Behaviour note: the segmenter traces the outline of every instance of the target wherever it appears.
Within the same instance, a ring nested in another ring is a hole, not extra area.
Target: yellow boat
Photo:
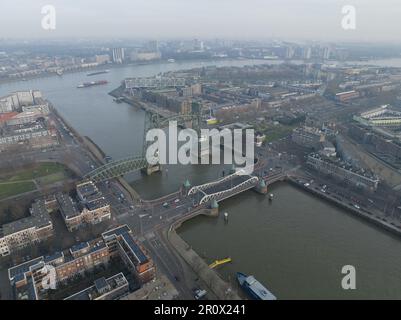
[[[209,125],[213,125],[218,123],[218,122],[217,118],[212,117],[210,119],[209,117],[206,121],[208,126]]]
[[[219,260],[216,260],[208,266],[211,268],[214,268],[218,266],[232,261],[233,260],[229,257]]]

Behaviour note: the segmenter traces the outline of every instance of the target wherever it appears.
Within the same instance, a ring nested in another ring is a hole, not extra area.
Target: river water
[[[239,271],[248,274],[252,274],[280,299],[382,298],[401,298],[401,287],[399,283],[401,276],[401,243],[399,239],[345,212],[286,183],[279,183],[272,186],[269,191],[274,193],[274,199],[271,203],[268,198],[251,191],[220,203],[220,218],[200,216],[184,223],[178,231],[185,241],[209,263],[217,259],[231,257],[233,262],[218,267],[219,273],[236,286],[235,274]],[[341,272],[343,265],[353,265],[356,270],[356,290],[342,290],[341,281],[344,276]],[[222,217],[223,211],[228,213],[228,224]]]
[[[107,154],[117,159],[133,155],[140,155],[142,151],[145,112],[124,103],[116,104],[108,93],[119,86],[122,80],[127,77],[151,76],[167,71],[188,69],[205,66],[240,66],[267,63],[262,60],[219,60],[215,61],[172,63],[160,63],[145,65],[132,65],[110,69],[110,73],[87,77],[86,73],[90,71],[69,74],[65,74],[61,77],[40,78],[6,84],[0,84],[0,97],[12,91],[35,89],[41,90],[45,98],[49,99],[70,124],[82,135],[90,137]],[[187,177],[194,184],[200,184],[215,178],[223,172],[225,166],[207,166],[203,165],[195,166],[188,166],[174,165],[165,167],[162,174],[156,174],[149,177],[142,176],[139,172],[128,176],[129,179],[140,194],[145,198],[155,198],[177,190]],[[80,89],[76,88],[78,84],[87,81],[99,80],[104,79],[108,81],[108,85],[103,85]],[[275,61],[271,63],[280,63],[280,61]]]
[[[223,277],[235,284],[235,273],[239,271],[254,275],[279,298],[401,298],[401,241],[381,230],[287,184],[280,183],[271,187],[276,199],[271,203],[264,197],[250,191],[221,203],[220,212],[229,212],[229,221],[226,225],[222,218],[199,217],[185,223],[179,230],[180,235],[208,262],[228,256],[232,257],[233,262],[220,267],[219,271]],[[223,66],[265,63],[267,61],[233,60],[220,61],[168,63],[112,68],[109,73],[91,77],[87,77],[85,72],[0,85],[0,96],[17,90],[40,89],[66,119],[83,135],[87,135],[109,155],[116,159],[140,153],[142,149],[144,112],[126,104],[115,104],[107,93],[118,86],[125,77],[154,75],[162,72],[211,65]],[[130,176],[133,186],[146,198],[153,198],[176,190],[187,177],[194,185],[220,176],[223,168],[219,166],[168,166],[168,171],[148,177],[135,174]],[[353,291],[341,289],[342,265],[353,265],[356,269],[356,279],[357,289]],[[80,82],[103,79],[110,81],[107,85],[81,89],[75,88]],[[379,63],[383,65],[400,65],[400,58]]]

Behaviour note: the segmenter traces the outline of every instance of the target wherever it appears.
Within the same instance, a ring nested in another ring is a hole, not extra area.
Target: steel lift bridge
[[[170,121],[177,121],[177,127],[192,128],[199,134],[201,127],[201,118],[200,107],[198,112],[189,114],[176,115],[169,117],[163,117],[159,114],[150,111],[146,111],[145,116],[145,124],[144,129],[142,154],[138,155],[134,155],[126,158],[108,162],[88,173],[84,177],[85,179],[89,179],[95,182],[99,182],[114,178],[120,177],[131,172],[139,170],[145,170],[149,174],[160,170],[160,164],[155,161],[157,164],[150,165],[146,158],[146,151],[150,143],[146,141],[146,134],[150,129],[157,128],[163,129],[168,125]],[[159,158],[157,154],[154,154],[155,158]]]
[[[218,180],[210,182],[205,184],[192,187],[188,192],[188,196],[193,196],[198,204],[201,205],[209,202],[215,200],[218,202],[250,189],[256,187],[260,181],[259,177],[255,175],[245,174],[243,170],[239,170],[232,174],[224,177]]]

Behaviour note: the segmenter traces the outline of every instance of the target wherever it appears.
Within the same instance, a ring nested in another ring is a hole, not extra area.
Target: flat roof
[[[59,193],[55,196],[59,204],[61,213],[62,213],[63,217],[68,219],[69,218],[74,217],[80,215],[80,211],[78,210],[77,205],[71,198],[69,195],[63,193]]]
[[[103,238],[115,235],[117,236],[122,234],[124,233],[128,233],[131,231],[129,227],[127,225],[123,225],[118,227],[117,227],[102,233],[102,236]]]
[[[81,195],[84,199],[85,198],[90,195],[98,193],[98,190],[96,186],[92,181],[88,181],[77,185],[76,187],[77,193]]]
[[[65,300],[88,300],[95,299],[100,296],[121,287],[128,286],[128,282],[123,273],[121,272],[106,279],[103,277],[94,281],[94,285],[91,286],[64,299]],[[107,288],[107,291],[105,293],[101,293],[101,290]]]
[[[145,263],[149,261],[147,257],[143,252],[141,248],[136,243],[133,239],[131,235],[127,233],[123,233],[122,236],[122,237],[130,249],[130,250],[134,255],[137,260],[138,263],[141,264]]]
[[[9,279],[11,280],[15,278],[16,276],[21,275],[29,271],[30,267],[42,261],[43,261],[43,256],[41,256],[34,259],[27,261],[16,266],[12,267],[8,269]]]
[[[89,247],[89,243],[87,242],[83,242],[72,246],[70,249],[71,252],[76,252]]]
[[[31,216],[17,220],[3,225],[2,227],[3,235],[5,236],[10,235],[23,230],[33,228],[40,228],[46,226],[51,225],[50,215],[47,211],[44,200],[36,200],[32,205],[30,210]]]
[[[95,210],[99,208],[105,207],[110,204],[108,202],[104,197],[99,197],[85,204],[88,210]]]

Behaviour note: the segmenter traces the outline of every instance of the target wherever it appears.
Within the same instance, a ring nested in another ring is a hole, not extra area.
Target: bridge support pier
[[[204,210],[204,215],[215,217],[218,217],[219,213],[219,206],[216,200],[212,200],[210,207],[211,208],[205,209]]]
[[[143,172],[149,176],[150,175],[153,173],[161,171],[161,165],[159,164],[155,165],[150,165],[142,169],[141,168],[142,172]]]
[[[252,189],[261,194],[267,195],[266,194],[268,193],[267,186],[264,180],[262,179],[260,179],[260,182]]]

